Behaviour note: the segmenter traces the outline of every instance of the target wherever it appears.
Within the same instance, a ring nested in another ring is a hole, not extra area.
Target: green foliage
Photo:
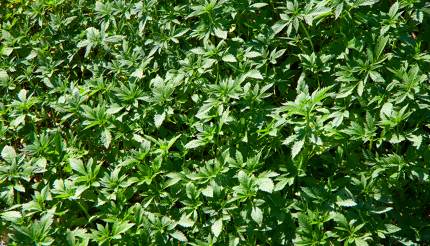
[[[303,0],[200,0],[196,1],[128,0],[91,1],[87,0],[1,0],[0,6],[0,244],[15,245],[385,245],[426,245],[430,243],[430,149],[429,145],[430,121],[430,6],[428,2],[417,0]]]

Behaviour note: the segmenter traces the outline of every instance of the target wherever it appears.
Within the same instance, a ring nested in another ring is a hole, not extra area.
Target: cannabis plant
[[[232,245],[430,245],[430,3],[422,0],[112,0],[100,1],[80,0],[1,0],[0,9],[0,245]]]

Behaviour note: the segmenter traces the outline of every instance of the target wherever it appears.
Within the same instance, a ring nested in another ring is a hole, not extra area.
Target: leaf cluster
[[[113,0],[101,1],[79,0],[2,0],[0,8],[0,244],[15,245],[299,245],[422,245],[430,243],[430,140],[430,6],[428,2],[417,0],[287,0]]]

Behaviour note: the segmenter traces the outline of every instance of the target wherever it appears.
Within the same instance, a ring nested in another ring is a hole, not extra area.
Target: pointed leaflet
[[[210,185],[208,185],[205,189],[201,190],[202,194],[207,197],[213,197],[213,187]]]
[[[260,191],[261,190],[270,193],[272,193],[274,188],[274,184],[272,180],[272,179],[265,177],[267,178],[260,178],[258,181]]]
[[[268,5],[268,3],[253,3],[255,4],[251,4],[250,7],[253,8],[261,8]]]
[[[379,72],[373,71],[369,71],[369,75],[372,80],[376,82],[385,82],[385,80]]]
[[[142,67],[137,68],[130,76],[133,77],[135,77],[141,79],[144,77],[144,72]]]
[[[254,51],[250,51],[246,52],[244,56],[248,58],[255,58],[261,56],[261,53]]]
[[[9,77],[6,71],[1,69],[0,70],[0,82],[4,82],[9,80]]]
[[[308,25],[312,25],[313,20],[320,18],[327,15],[331,13],[331,8],[326,7],[320,4],[318,4],[314,9],[305,15],[303,16],[305,21]]]
[[[343,9],[343,3],[341,3],[337,5],[335,11],[335,19],[336,19],[340,16]]]
[[[215,28],[214,30],[214,34],[219,38],[224,39],[228,38],[227,37],[228,32],[223,30],[219,28]]]
[[[19,91],[18,95],[17,95],[19,100],[21,101],[25,101],[27,98],[27,90],[23,89]]]
[[[346,207],[353,207],[357,205],[357,204],[354,200],[350,199],[346,199],[344,200],[340,200],[335,203],[339,206]]]
[[[176,239],[183,242],[189,241],[188,240],[184,234],[180,231],[176,230],[176,231],[170,234],[170,236],[171,236]]]
[[[272,26],[272,29],[275,35],[276,34],[280,33],[288,24],[289,23],[283,20],[281,20],[277,22]]]
[[[195,222],[191,219],[185,214],[183,214],[178,222],[178,224],[182,226],[183,227],[191,227],[193,226]]]
[[[385,116],[391,116],[391,115],[393,111],[393,104],[389,102],[385,103],[382,107],[380,112],[380,116],[381,118],[385,118]]]
[[[375,4],[380,1],[378,0],[360,0],[362,1],[357,1],[359,2],[359,6],[370,6]]]
[[[166,114],[164,111],[160,114],[156,114],[154,117],[154,123],[157,128],[159,128],[161,126],[165,119],[166,115]]]
[[[12,163],[15,159],[17,155],[14,148],[10,146],[6,145],[3,149],[1,153],[2,158],[8,162],[8,163]]]
[[[228,54],[222,57],[222,59],[223,61],[228,62],[235,62],[237,61],[235,57],[231,54]]]
[[[356,238],[354,241],[356,246],[367,246],[369,245],[365,240],[360,238]]]
[[[357,94],[360,96],[362,96],[364,91],[364,87],[365,85],[363,81],[361,79],[357,84]]]
[[[106,149],[108,149],[110,145],[112,138],[112,136],[110,130],[106,128],[106,130],[105,128],[101,134],[101,141]]]
[[[251,217],[257,224],[261,226],[263,219],[263,211],[258,207],[253,207],[251,211]]]
[[[314,91],[311,96],[312,100],[313,103],[315,104],[320,102],[331,95],[327,92],[330,91],[333,86],[332,84],[332,86],[324,87],[320,89]]]
[[[375,47],[374,56],[375,54],[375,59],[378,59],[382,53],[389,39],[388,36],[380,36],[377,41],[377,43]]]
[[[286,185],[287,185],[291,186],[294,182],[294,177],[283,177],[281,178],[280,178],[278,183],[275,185],[274,190],[275,191],[280,191],[284,189]]]
[[[120,234],[124,233],[132,227],[134,226],[134,223],[122,222],[117,222],[119,223],[115,223],[113,227],[112,232],[116,234]]]
[[[386,233],[390,234],[395,233],[401,230],[402,229],[396,226],[397,225],[389,224],[385,224],[385,229]]]
[[[423,137],[422,135],[417,135],[411,134],[407,136],[407,138],[412,144],[412,145],[418,149],[419,149],[422,143]]]
[[[258,70],[254,69],[255,70],[251,70],[245,75],[248,77],[261,80],[262,78],[263,80],[263,76],[262,75]]]
[[[297,156],[303,147],[305,141],[304,140],[304,139],[297,141],[293,144],[292,148],[291,153],[293,159]]]
[[[220,235],[220,234],[222,230],[223,226],[223,224],[222,219],[218,219],[211,227],[212,232],[216,238],[217,237]]]
[[[190,149],[196,148],[200,146],[204,145],[204,141],[200,139],[194,139],[196,140],[192,140],[185,145],[185,148]]]
[[[164,186],[166,188],[176,184],[177,183],[182,180],[183,177],[178,173],[173,172],[165,174],[165,176],[169,178],[165,183]]]
[[[303,93],[308,94],[309,92],[309,88],[307,84],[305,82],[306,73],[302,72],[297,82],[296,90],[297,94],[299,94]]]
[[[391,16],[392,17],[398,12],[399,8],[399,3],[397,0],[390,8],[388,13],[390,17]]]
[[[86,175],[87,173],[84,166],[82,161],[78,159],[71,159],[69,160],[70,164],[70,165],[72,169],[73,170],[81,174],[82,175]]]
[[[21,213],[17,211],[8,211],[1,213],[0,216],[4,221],[15,222],[22,217]]]

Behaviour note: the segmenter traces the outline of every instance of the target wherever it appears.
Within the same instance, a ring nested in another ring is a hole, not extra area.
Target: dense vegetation
[[[91,0],[1,0],[0,8],[0,241],[7,245],[341,245],[422,245],[430,243],[430,83],[430,4],[425,1],[407,0],[308,0],[304,1],[254,0],[130,0],[95,1]]]

